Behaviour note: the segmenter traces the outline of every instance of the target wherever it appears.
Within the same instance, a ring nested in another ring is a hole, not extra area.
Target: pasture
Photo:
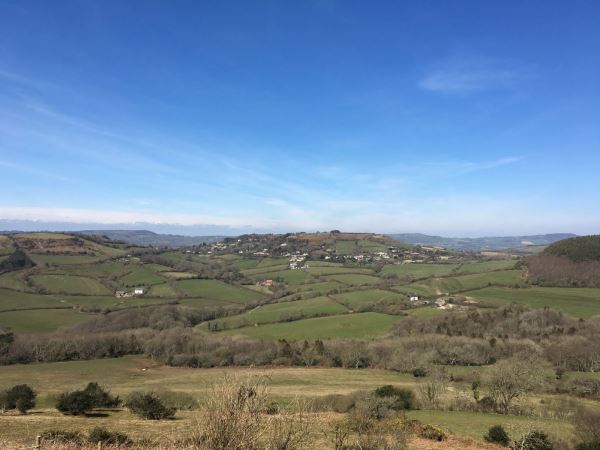
[[[381,270],[382,274],[389,274],[387,273],[395,274],[400,279],[418,279],[436,276],[450,275],[460,265],[456,264],[430,264],[414,263],[412,264],[397,264],[387,265]]]
[[[87,320],[91,319],[93,315],[80,312],[74,309],[71,308],[67,309],[44,309],[0,312],[0,327],[10,329],[15,332],[22,333],[41,333],[53,331],[63,327],[72,326]]]
[[[110,290],[98,281],[94,279],[86,277],[61,274],[49,274],[47,275],[33,275],[31,278],[35,285],[42,288],[51,293],[79,294],[96,295],[103,295],[110,294]]]
[[[275,340],[279,339],[298,340],[308,340],[334,338],[362,338],[375,337],[387,334],[393,324],[400,320],[401,317],[371,312],[367,312],[306,319],[290,322],[259,325],[224,331],[223,334],[238,334],[261,340]]]
[[[328,297],[317,297],[312,299],[270,304],[259,306],[243,314],[219,319],[212,321],[213,324],[218,324],[219,329],[239,327],[273,322],[286,321],[297,318],[320,316],[339,314],[347,312],[346,308]],[[206,328],[205,323],[201,327]]]
[[[547,307],[557,310],[575,317],[584,318],[600,315],[600,288],[566,288],[544,287],[531,287],[519,289],[499,288],[492,287],[469,292],[468,296],[488,305],[499,306],[515,303],[522,304],[535,309]]]
[[[254,301],[261,298],[260,294],[252,290],[241,287],[228,284],[218,280],[208,279],[191,279],[178,281],[175,286],[182,291],[189,297],[200,297],[237,303],[245,303]]]
[[[363,306],[383,301],[391,301],[400,303],[406,301],[406,296],[395,292],[379,289],[369,289],[365,290],[359,290],[338,294],[331,296],[339,302],[352,309],[357,309]]]
[[[362,274],[338,274],[336,275],[330,275],[323,277],[330,281],[336,281],[347,285],[356,286],[368,285],[377,284],[381,282],[379,278],[374,276]]]

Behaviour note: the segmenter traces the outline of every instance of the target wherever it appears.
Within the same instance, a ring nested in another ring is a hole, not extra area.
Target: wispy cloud
[[[41,170],[36,168],[14,163],[7,161],[0,160],[0,167],[8,169],[26,173],[31,175],[40,176],[45,178],[49,178],[57,181],[66,182],[72,182],[73,180],[67,177],[65,177],[47,170]]]
[[[423,90],[447,94],[461,94],[479,92],[493,89],[506,88],[512,86],[531,75],[531,69],[520,63],[498,59],[482,58],[471,58],[453,57],[437,65],[419,80],[418,84]]]

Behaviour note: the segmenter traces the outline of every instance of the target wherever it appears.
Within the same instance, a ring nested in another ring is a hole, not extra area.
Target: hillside
[[[547,286],[559,286],[566,287],[570,286],[583,287],[600,287],[600,235],[571,238],[554,243],[545,249],[542,253],[528,257],[525,261],[528,268],[529,279],[532,283]]]
[[[112,240],[124,242],[135,245],[145,246],[178,248],[197,245],[214,242],[222,240],[225,236],[189,236],[169,234],[161,234],[146,230],[83,230],[81,234],[104,236]]]
[[[461,251],[478,251],[493,250],[524,249],[531,248],[535,246],[544,246],[560,240],[575,236],[574,234],[564,233],[537,235],[516,236],[494,237],[466,238],[455,238],[449,237],[433,236],[417,233],[406,233],[404,234],[392,234],[391,237],[399,241],[417,245],[433,245]]]

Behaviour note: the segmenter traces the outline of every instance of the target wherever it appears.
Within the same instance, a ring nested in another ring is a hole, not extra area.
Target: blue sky
[[[499,2],[459,1],[369,2],[326,0],[304,1],[143,1],[4,1],[0,8],[0,219],[67,223],[107,225],[134,223],[194,232],[206,225],[225,232],[246,229],[281,231],[342,229],[358,231],[411,232],[480,236],[554,232],[599,233],[600,224],[600,3],[593,1],[555,1]]]

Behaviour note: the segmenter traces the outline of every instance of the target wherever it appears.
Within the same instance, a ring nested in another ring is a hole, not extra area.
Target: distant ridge
[[[120,241],[135,245],[159,247],[171,247],[175,248],[199,245],[206,243],[216,242],[221,240],[226,236],[188,236],[169,234],[161,234],[146,230],[83,230],[78,233],[90,235],[98,235],[105,236],[114,241]]]
[[[466,238],[458,238],[434,236],[417,233],[405,233],[403,234],[390,234],[391,237],[399,241],[415,245],[433,245],[455,250],[466,251],[502,250],[513,249],[521,249],[533,246],[544,246],[565,239],[577,236],[571,233],[560,233],[537,235],[514,236],[494,237]]]

